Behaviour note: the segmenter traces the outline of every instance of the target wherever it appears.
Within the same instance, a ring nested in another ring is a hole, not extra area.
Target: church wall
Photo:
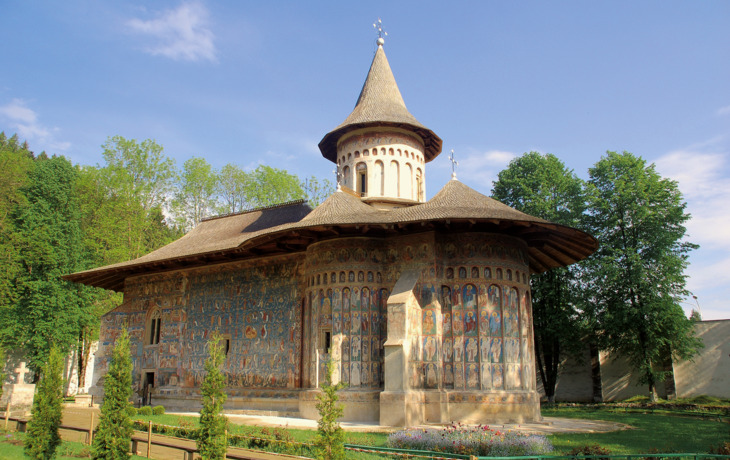
[[[97,379],[106,371],[112,347],[123,326],[128,328],[134,368],[134,386],[139,397],[143,394],[146,374],[154,373],[155,398],[168,398],[172,406],[195,404],[183,401],[189,397],[196,397],[205,374],[204,363],[207,356],[207,343],[214,331],[218,331],[227,340],[228,352],[223,369],[228,378],[229,406],[236,406],[236,397],[247,398],[252,390],[263,389],[273,392],[269,397],[277,397],[276,390],[292,390],[300,387],[302,299],[297,270],[299,257],[292,256],[253,263],[234,263],[157,275],[137,277],[126,281],[124,304],[103,317]],[[152,338],[154,316],[160,316],[160,332],[158,338]],[[278,396],[292,397],[285,391]]]

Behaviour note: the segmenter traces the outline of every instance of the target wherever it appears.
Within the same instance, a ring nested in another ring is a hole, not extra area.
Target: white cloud
[[[487,179],[491,188],[491,181],[496,180],[497,173],[508,165],[510,161],[519,155],[512,152],[496,150],[469,154],[460,160],[457,153],[456,160],[458,161],[457,172],[458,177],[483,183]]]
[[[72,145],[68,142],[57,141],[55,134],[59,131],[57,128],[48,128],[39,122],[37,113],[27,106],[26,102],[20,99],[13,99],[7,104],[0,107],[0,120],[7,122],[13,132],[5,132],[9,136],[16,132],[21,140],[27,140],[33,150],[45,150],[49,153],[54,153],[66,151]]]
[[[208,26],[208,11],[202,4],[195,2],[187,2],[180,5],[177,9],[167,10],[161,13],[158,18],[149,20],[133,19],[127,23],[132,30],[148,35],[157,39],[156,43],[146,48],[146,51],[153,55],[161,55],[176,60],[186,60],[190,61],[207,60],[214,62],[217,60],[213,33]]]
[[[717,115],[721,116],[730,114],[730,105],[722,107],[718,109],[717,110]]]
[[[670,152],[662,156],[655,161],[658,173],[677,181],[687,203],[687,210],[692,216],[686,225],[689,235],[687,240],[700,245],[700,249],[690,253],[690,264],[686,272],[688,276],[687,288],[696,295],[701,306],[703,319],[729,318],[727,299],[730,294],[730,272],[726,268],[730,262],[730,213],[730,153],[724,137],[717,137],[706,142]],[[690,296],[683,305],[688,313],[695,301]]]
[[[676,180],[688,204],[688,210],[692,217],[687,226],[691,241],[698,243],[703,247],[730,250],[730,232],[726,229],[730,228],[730,166],[727,153],[715,152],[704,152],[699,149],[689,148],[668,153],[655,161],[659,174]]]

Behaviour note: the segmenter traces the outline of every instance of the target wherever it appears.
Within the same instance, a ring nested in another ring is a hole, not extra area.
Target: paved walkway
[[[542,434],[565,433],[587,433],[615,431],[630,428],[629,426],[623,424],[598,420],[593,420],[551,417],[544,417],[544,421],[518,424],[494,424],[489,426],[495,429],[519,431],[529,433]],[[283,427],[303,429],[317,429],[317,421],[302,418],[252,415],[226,414],[232,423],[244,425],[251,425],[271,427]],[[347,431],[372,432],[390,432],[399,429],[387,426],[380,426],[375,423],[361,422],[340,422],[341,426]],[[185,413],[181,412],[174,415],[198,416],[198,413]],[[425,425],[422,427],[442,427],[442,425]]]

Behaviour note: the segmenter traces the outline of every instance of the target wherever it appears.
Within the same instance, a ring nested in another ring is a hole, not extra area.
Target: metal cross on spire
[[[454,154],[454,150],[452,149],[450,153],[449,160],[451,161],[452,165],[452,179],[456,179],[456,174],[455,169],[458,164],[458,161],[455,160]]]
[[[382,19],[378,18],[377,22],[373,24],[374,29],[377,31],[378,35],[377,44],[381,47],[384,43],[384,39],[383,37],[388,35],[388,34],[383,28],[382,23]]]

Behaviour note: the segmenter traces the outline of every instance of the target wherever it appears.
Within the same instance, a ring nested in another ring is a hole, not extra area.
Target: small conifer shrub
[[[329,359],[326,364],[325,383],[321,386],[322,393],[317,396],[318,401],[315,406],[319,412],[320,418],[318,422],[318,431],[314,441],[314,448],[316,459],[321,460],[345,460],[345,448],[344,450],[345,436],[344,431],[337,421],[343,414],[343,407],[338,402],[339,397],[336,392],[345,387],[343,383],[332,384],[333,364]]]
[[[143,406],[138,409],[137,413],[142,416],[149,416],[153,415],[153,411],[152,407],[148,406]]]
[[[201,457],[206,460],[224,459],[227,451],[227,438],[226,433],[228,422],[227,418],[221,413],[223,405],[227,398],[224,388],[226,384],[226,378],[221,369],[225,356],[220,336],[216,331],[208,343],[209,355],[205,363],[205,368],[207,373],[201,386],[201,393],[203,400],[203,406],[200,413],[200,428],[198,432],[197,446]]]
[[[152,411],[153,415],[163,415],[165,414],[165,410],[164,406],[160,405],[159,405],[152,407]]]
[[[31,411],[32,417],[28,425],[27,435],[25,439],[25,454],[34,459],[49,459],[54,457],[57,448],[61,442],[59,432],[62,416],[63,388],[63,358],[59,350],[54,345],[50,351],[49,356],[41,371],[41,378],[37,386]]]
[[[127,459],[132,435],[132,423],[130,418],[132,411],[132,406],[129,400],[132,395],[132,365],[128,333],[124,327],[114,347],[111,362],[104,383],[104,399],[102,405],[98,428],[93,441],[92,458],[110,460]]]

